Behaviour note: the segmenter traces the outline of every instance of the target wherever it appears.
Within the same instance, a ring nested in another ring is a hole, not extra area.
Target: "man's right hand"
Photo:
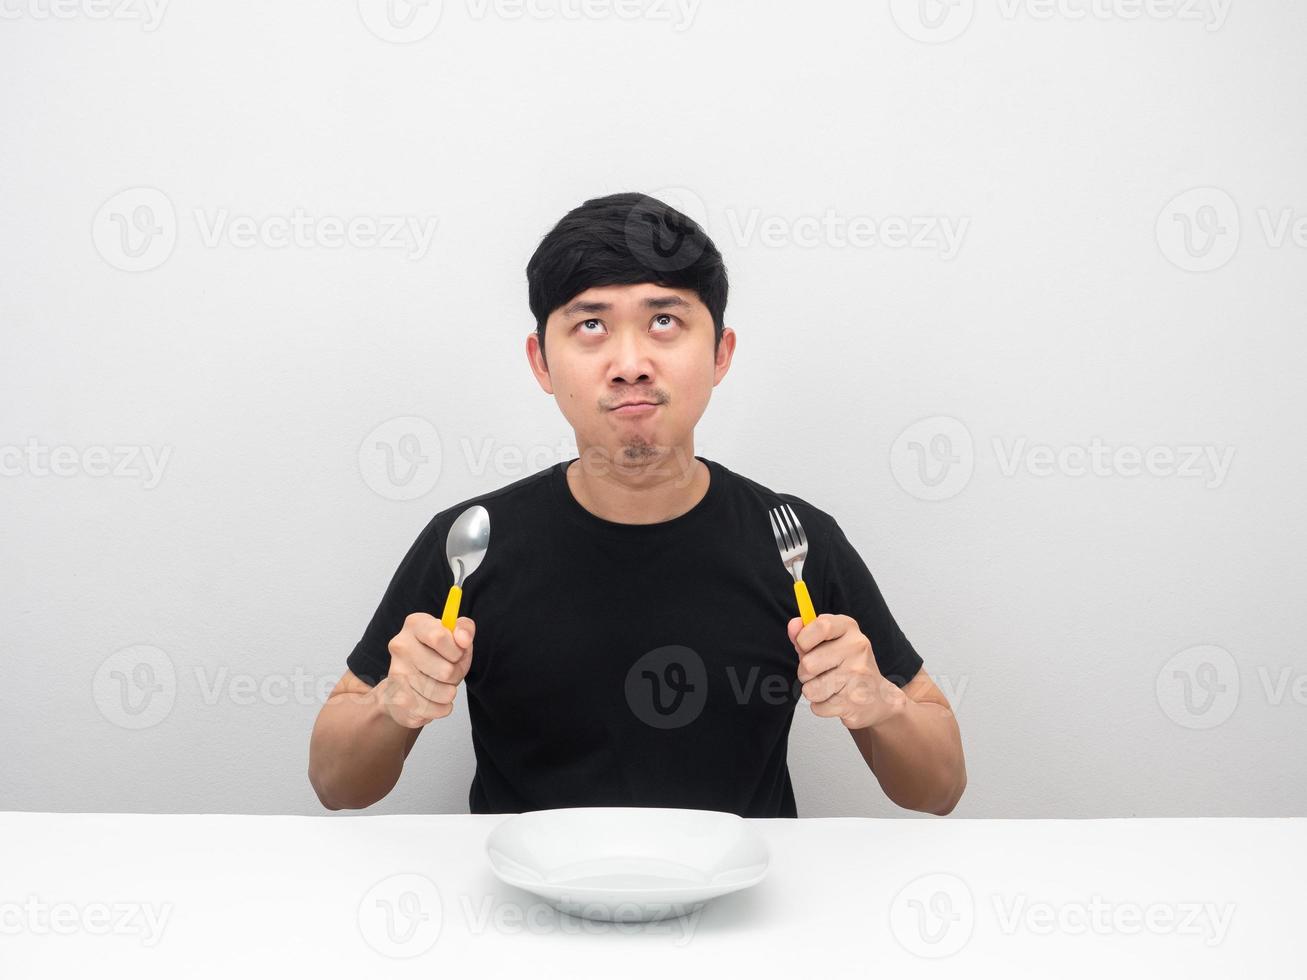
[[[427,613],[418,612],[408,615],[401,630],[388,643],[391,660],[388,676],[378,685],[384,709],[396,723],[410,729],[421,728],[433,720],[451,715],[458,686],[467,674],[472,661],[475,624],[470,617],[458,617],[452,634],[439,619]]]

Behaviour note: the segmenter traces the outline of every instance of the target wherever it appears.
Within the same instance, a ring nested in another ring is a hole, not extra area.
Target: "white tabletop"
[[[696,916],[648,923],[597,922],[564,916],[535,896],[498,882],[485,860],[483,840],[504,815],[332,816],[0,813],[0,978],[36,977],[474,977],[796,977],[1175,976],[1291,976],[1306,970],[1307,819],[1006,820],[817,818],[752,820],[771,845],[771,867],[761,885],[710,901]]]

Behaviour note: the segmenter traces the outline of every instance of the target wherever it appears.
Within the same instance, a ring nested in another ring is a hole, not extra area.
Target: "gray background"
[[[1301,423],[1306,220],[1307,13],[1297,4],[967,4],[598,3],[574,18],[575,6],[453,3],[386,12],[384,4],[209,2],[98,17],[91,1],[56,19],[24,0],[0,24],[0,250],[3,688],[3,810],[321,813],[305,773],[311,723],[400,558],[433,512],[573,455],[570,429],[527,371],[524,262],[553,221],[587,198],[625,189],[653,192],[702,220],[727,258],[738,352],[698,431],[696,451],[835,514],[876,575],[895,615],[958,712],[970,781],[956,817],[1303,815],[1307,810]],[[796,715],[790,757],[800,815],[916,816],[888,803],[839,721],[814,717],[803,702]],[[463,697],[450,718],[429,725],[381,812],[465,811],[473,761]],[[436,221],[428,246],[383,247],[358,222]],[[300,210],[320,237],[279,245],[279,222]],[[153,477],[137,455],[148,449],[165,463]],[[1080,465],[1097,441],[1107,448],[1096,468]],[[355,231],[333,246],[332,221]]]

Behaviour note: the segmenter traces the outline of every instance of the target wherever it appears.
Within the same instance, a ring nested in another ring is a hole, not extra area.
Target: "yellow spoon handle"
[[[800,579],[794,582],[794,590],[798,603],[803,624],[806,625],[810,623],[817,617],[804,580]]]
[[[462,593],[461,587],[455,584],[450,588],[441,619],[442,625],[452,633],[457,621]]]

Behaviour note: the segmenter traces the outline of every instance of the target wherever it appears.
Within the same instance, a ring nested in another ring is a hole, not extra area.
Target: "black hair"
[[[526,266],[529,305],[537,323],[536,331],[543,359],[546,323],[550,313],[590,287],[644,283],[694,290],[712,315],[714,327],[714,354],[723,335],[728,288],[727,272],[720,252],[698,223],[662,201],[642,193],[626,192],[588,200],[565,215],[543,238]]]

